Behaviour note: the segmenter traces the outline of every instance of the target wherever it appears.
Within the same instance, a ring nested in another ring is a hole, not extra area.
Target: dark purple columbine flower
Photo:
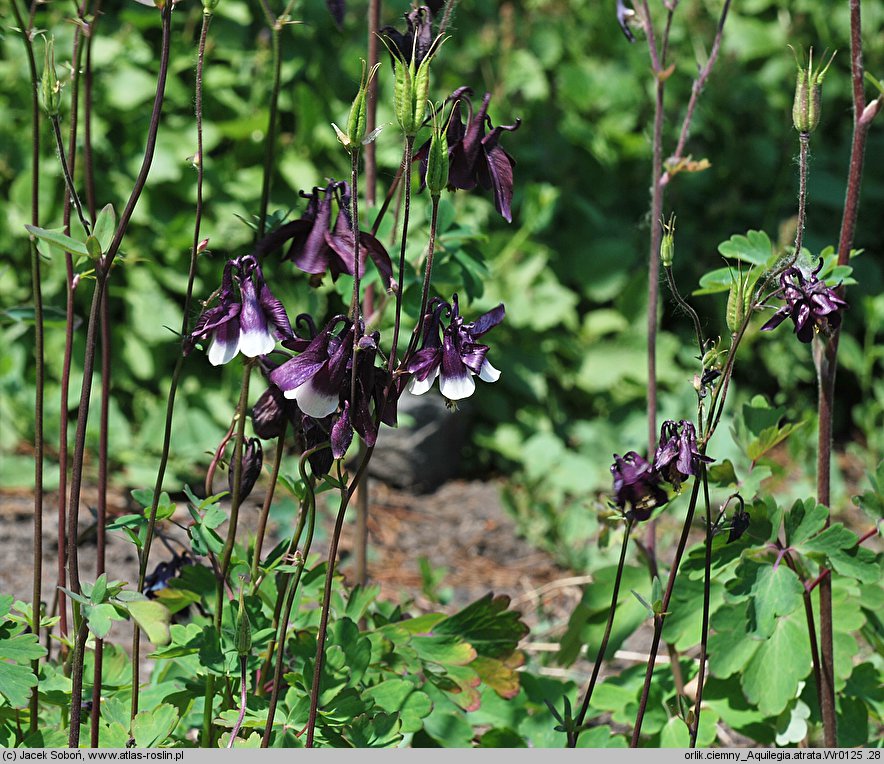
[[[228,261],[225,266],[219,296],[219,305],[204,311],[184,345],[185,354],[190,353],[197,339],[211,339],[208,354],[209,361],[214,365],[226,364],[240,352],[247,357],[256,357],[272,352],[277,341],[291,337],[293,333],[286,313],[280,301],[274,297],[265,281],[260,266],[252,255]]]
[[[451,402],[469,397],[475,390],[474,376],[478,375],[485,382],[496,382],[501,373],[489,363],[486,357],[490,347],[476,342],[479,338],[501,322],[506,314],[502,303],[473,322],[467,324],[459,314],[458,298],[455,293],[450,304],[434,297],[424,318],[422,348],[412,357],[407,366],[407,371],[412,375],[407,387],[412,394],[419,395],[428,391],[438,376],[441,394]],[[449,317],[448,327],[442,327],[443,312]]]
[[[617,506],[626,511],[628,516],[637,521],[648,520],[654,509],[667,503],[669,497],[660,485],[661,477],[649,462],[634,451],[630,451],[622,457],[615,454],[611,471],[613,478],[613,490]]]
[[[239,496],[239,502],[244,501],[251,492],[260,475],[263,464],[263,449],[260,441],[257,437],[246,439],[243,444],[242,457],[241,482]],[[232,497],[234,490],[234,465],[231,464],[228,471],[228,486]]]
[[[414,8],[404,16],[406,23],[406,32],[402,33],[390,25],[379,29],[379,35],[384,39],[388,46],[394,67],[397,61],[404,61],[407,67],[411,62],[413,53],[415,60],[415,68],[417,69],[434,47],[434,38],[432,28],[432,21],[436,11],[425,4]]]
[[[265,237],[256,245],[255,256],[263,256],[291,242],[285,258],[291,260],[301,270],[309,274],[321,275],[329,271],[334,281],[342,273],[353,275],[355,271],[355,259],[353,249],[353,225],[350,213],[350,191],[348,183],[331,180],[325,188],[314,187],[310,195],[302,191],[300,195],[309,200],[303,217],[282,226]],[[360,275],[365,273],[366,256],[371,257],[381,276],[386,289],[394,291],[398,288],[392,274],[392,266],[389,255],[378,239],[368,232],[361,231],[359,235],[359,263]],[[337,200],[338,207],[337,215],[332,226],[333,203]]]
[[[449,189],[471,190],[478,185],[484,189],[493,191],[495,208],[507,222],[512,222],[513,170],[516,161],[499,144],[502,131],[516,131],[522,122],[518,118],[514,124],[494,127],[487,113],[491,97],[491,93],[486,93],[478,110],[474,112],[471,97],[473,90],[462,86],[447,98],[453,105],[446,135],[449,149],[450,168],[449,173]],[[414,156],[421,161],[421,175],[425,178],[429,141]],[[462,122],[461,111],[463,102],[467,105],[466,125]]]
[[[341,458],[349,445],[354,429],[370,447],[376,442],[377,432],[376,415],[383,403],[383,395],[388,378],[386,370],[374,365],[378,352],[379,333],[365,334],[362,324],[355,326],[345,316],[335,316],[298,355],[271,372],[270,379],[282,392],[285,398],[294,400],[301,411],[325,432],[325,439],[331,439],[333,458]],[[382,421],[391,424],[395,422],[396,404],[392,399],[384,408]],[[355,363],[355,390],[352,383]]]
[[[817,267],[807,278],[797,266],[787,269],[780,277],[782,295],[786,302],[760,330],[769,331],[774,329],[788,317],[791,317],[795,325],[795,333],[801,342],[810,343],[816,331],[829,335],[841,326],[841,309],[848,307],[847,303],[831,288],[817,277],[825,262],[820,258]]]
[[[635,16],[635,11],[624,4],[623,0],[616,0],[616,12],[618,24],[627,40],[631,43],[635,42],[635,37],[629,25],[630,20]]]
[[[145,578],[143,593],[150,599],[156,598],[159,592],[168,587],[169,582],[180,574],[183,567],[195,564],[192,558],[184,551],[180,556],[175,552],[169,561],[161,561]]]
[[[669,419],[662,424],[660,439],[654,460],[654,468],[664,480],[672,484],[676,489],[691,475],[698,476],[700,462],[710,463],[715,460],[699,453],[694,425],[685,419],[677,423]]]

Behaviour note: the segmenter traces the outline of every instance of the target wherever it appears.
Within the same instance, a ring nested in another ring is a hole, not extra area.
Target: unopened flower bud
[[[362,76],[359,89],[351,107],[347,125],[346,142],[342,141],[351,152],[359,150],[366,138],[366,118],[368,89],[378,70],[380,64],[376,64],[368,70],[363,60]]]
[[[661,262],[664,268],[669,268],[673,266],[674,251],[675,213],[670,216],[670,221],[661,223],[664,232],[660,246],[660,254]]]
[[[448,144],[446,130],[443,126],[437,124],[434,117],[433,130],[428,151],[427,160],[426,184],[432,198],[438,199],[448,183],[449,171]]]
[[[55,67],[54,52],[54,38],[49,38],[45,44],[45,60],[41,86],[42,104],[47,114],[50,118],[59,116],[61,104],[61,85],[57,78]]]
[[[239,596],[239,604],[236,620],[236,630],[235,645],[238,656],[247,656],[251,652],[252,638],[250,620],[244,604],[243,590],[241,585]]]
[[[800,133],[809,133],[815,130],[819,122],[821,113],[821,87],[823,79],[834,58],[834,53],[825,66],[821,69],[814,70],[813,63],[812,48],[809,54],[807,66],[803,66],[799,63],[796,54],[796,63],[798,67],[795,94],[792,113],[794,127]]]
[[[244,501],[251,492],[260,474],[263,463],[263,450],[259,438],[250,438],[243,443],[239,501]],[[232,497],[234,492],[234,479],[235,469],[232,463],[228,472],[228,486]]]

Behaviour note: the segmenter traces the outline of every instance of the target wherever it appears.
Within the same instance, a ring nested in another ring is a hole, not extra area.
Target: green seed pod
[[[448,144],[445,128],[437,124],[434,116],[434,123],[427,160],[426,184],[432,198],[438,199],[448,183],[449,171]]]
[[[423,122],[426,110],[426,105],[429,94],[430,68],[431,57],[428,56],[421,64],[416,73],[414,78],[413,97],[413,123],[415,126],[415,133]]]
[[[351,151],[358,151],[365,140],[366,134],[366,120],[368,89],[380,66],[378,63],[367,70],[365,61],[363,61],[362,73],[359,90],[352,104],[348,119],[345,146]]]
[[[806,67],[799,63],[796,54],[796,63],[798,67],[792,113],[794,127],[800,133],[812,133],[818,126],[821,114],[821,87],[824,77],[834,58],[834,53],[826,65],[821,69],[813,70],[813,52],[811,48]]]
[[[241,587],[239,597],[239,606],[236,621],[236,635],[235,644],[238,655],[245,656],[251,652],[252,638],[250,621],[244,605],[244,600],[242,588]]]
[[[661,240],[660,249],[660,254],[661,262],[664,268],[668,268],[672,267],[674,255],[675,216],[673,212],[668,222],[661,222],[664,234]]]
[[[41,85],[42,105],[47,114],[50,118],[59,116],[61,104],[61,87],[56,74],[54,56],[54,38],[49,38],[45,44],[45,59]]]
[[[413,67],[406,65],[403,60],[398,60],[394,67],[394,107],[397,120],[405,135],[414,135],[416,131],[413,124],[414,109],[413,104]]]
[[[732,276],[732,280],[729,292],[726,310],[726,322],[729,330],[734,334],[738,332],[748,312],[748,307],[751,301],[751,291],[749,287],[749,273],[744,279],[742,273],[736,277]]]
[[[203,10],[204,15],[212,15],[219,3],[219,0],[202,0]]]

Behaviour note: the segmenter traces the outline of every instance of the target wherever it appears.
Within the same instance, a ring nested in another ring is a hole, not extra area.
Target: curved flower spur
[[[505,309],[502,303],[473,322],[465,323],[459,312],[458,296],[454,294],[450,304],[438,298],[432,300],[424,317],[422,348],[412,356],[407,365],[407,371],[412,375],[407,387],[412,394],[419,395],[428,391],[438,376],[441,394],[451,402],[469,397],[475,390],[474,375],[487,382],[496,382],[501,373],[485,358],[490,348],[486,346],[475,341],[503,321]],[[442,327],[443,314],[449,317],[448,326]]]
[[[227,364],[239,353],[250,358],[268,354],[275,348],[277,342],[294,336],[283,304],[275,298],[265,281],[260,265],[253,255],[227,260],[218,292],[219,305],[204,310],[184,344],[184,353],[189,355],[198,340],[209,339],[208,358],[213,365]]]

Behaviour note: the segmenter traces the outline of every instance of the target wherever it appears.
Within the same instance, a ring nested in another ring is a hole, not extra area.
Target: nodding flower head
[[[823,261],[821,257],[816,268],[808,277],[797,267],[788,268],[780,277],[781,292],[786,304],[779,309],[760,330],[769,331],[774,329],[789,316],[795,324],[795,332],[800,342],[809,343],[817,332],[829,336],[841,326],[841,310],[849,305],[832,289],[817,277],[823,267]]]
[[[661,486],[661,478],[659,474],[649,462],[634,451],[629,451],[624,456],[614,455],[614,464],[610,467],[613,478],[613,490],[617,506],[624,510],[628,518],[637,521],[648,520],[654,509],[667,503],[668,496]]]
[[[408,362],[407,371],[412,375],[407,388],[412,394],[420,395],[428,391],[438,376],[441,394],[451,402],[469,397],[475,390],[474,375],[487,382],[496,382],[501,373],[487,361],[488,346],[477,342],[479,338],[503,320],[506,311],[502,303],[473,322],[465,323],[459,312],[458,298],[455,293],[450,304],[438,298],[432,300],[423,320],[422,347]],[[443,327],[443,315],[448,315],[448,325]]]
[[[313,432],[316,424],[325,434],[325,440],[331,439],[333,458],[341,458],[350,444],[354,429],[370,447],[376,442],[379,412],[383,414],[382,422],[395,422],[395,400],[384,406],[383,396],[388,378],[386,370],[374,365],[378,354],[379,333],[365,334],[362,323],[354,324],[344,316],[335,316],[300,353],[271,372],[269,380],[281,390],[284,398],[294,400],[305,417],[304,428]],[[313,420],[309,428],[305,418]]]
[[[350,212],[350,189],[348,183],[331,180],[325,188],[314,187],[311,193],[301,192],[301,196],[308,200],[307,208],[302,218],[283,225],[263,238],[256,246],[255,254],[263,256],[290,242],[285,258],[291,260],[302,271],[319,277],[329,271],[334,281],[342,273],[353,275],[356,268],[353,243],[353,224]],[[364,275],[366,256],[370,257],[379,271],[386,289],[395,292],[398,288],[392,274],[392,266],[389,255],[379,240],[369,232],[359,231],[359,272]],[[337,216],[332,227],[333,205],[336,201],[338,206]]]
[[[513,170],[516,161],[499,145],[503,131],[516,131],[521,124],[518,118],[513,125],[493,126],[488,115],[491,94],[486,92],[478,109],[474,111],[471,96],[473,91],[467,86],[454,91],[447,100],[453,104],[446,134],[450,164],[448,186],[452,189],[471,190],[478,185],[493,192],[495,208],[507,222],[512,222]],[[421,175],[425,178],[430,146],[429,140],[414,156],[421,161]],[[462,121],[461,112],[466,104],[466,125]]]
[[[270,353],[276,347],[276,341],[292,337],[292,331],[286,312],[280,301],[275,298],[266,283],[257,260],[251,255],[226,262],[217,306],[204,310],[184,344],[185,355],[192,350],[197,340],[211,339],[207,357],[213,365],[226,364],[241,352],[244,356],[252,358]]]
[[[710,463],[714,460],[700,453],[698,449],[694,425],[685,419],[677,423],[668,419],[662,426],[659,444],[654,459],[654,468],[664,480],[670,483],[677,489],[690,476],[698,476],[700,469],[700,462]]]

